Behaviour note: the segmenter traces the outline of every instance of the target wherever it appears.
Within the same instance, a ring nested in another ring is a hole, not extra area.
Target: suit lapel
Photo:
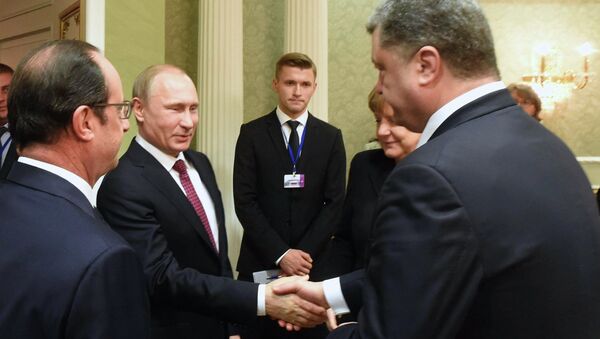
[[[283,168],[291,168],[291,160],[289,156],[288,151],[285,144],[280,124],[274,109],[269,115],[266,120],[268,133],[272,142],[274,150],[281,162]]]
[[[516,105],[516,104],[506,89],[502,89],[488,94],[462,107],[445,120],[432,135],[431,140],[449,130],[461,124],[471,120],[496,111]]]
[[[213,247],[209,239],[196,212],[184,193],[176,183],[173,178],[157,160],[149,153],[145,150],[133,139],[131,145],[128,151],[128,155],[131,159],[134,165],[138,166],[143,168],[142,175],[146,178],[150,185],[154,186],[162,193],[164,200],[168,201],[178,210],[174,213],[181,214],[187,221],[188,227],[190,227],[206,242],[208,246]]]
[[[299,168],[303,168],[306,172],[306,167],[310,164],[309,159],[319,153],[320,141],[319,125],[315,123],[315,118],[309,113],[306,125],[304,131],[304,143],[301,155],[297,165]]]

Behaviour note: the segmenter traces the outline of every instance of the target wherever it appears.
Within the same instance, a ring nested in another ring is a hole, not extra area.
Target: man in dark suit
[[[285,286],[279,293],[296,289],[300,294],[336,308],[345,301],[353,311],[360,308],[358,324],[341,326],[329,336],[334,338],[597,338],[600,334],[600,221],[587,178],[570,151],[560,140],[517,106],[499,78],[491,33],[486,19],[476,1],[462,0],[433,1],[388,0],[379,6],[368,25],[373,44],[372,59],[379,72],[378,88],[393,107],[397,121],[413,131],[423,131],[418,149],[399,163],[387,179],[382,190],[363,284],[353,275],[316,284]],[[342,299],[335,295],[341,285]]]
[[[308,56],[298,53],[289,53],[282,56],[277,63],[275,77],[272,85],[279,98],[278,107],[269,114],[243,125],[236,145],[234,171],[234,196],[236,213],[244,229],[244,233],[237,268],[241,280],[253,281],[253,272],[278,269],[277,275],[303,275],[310,274],[312,279],[322,279],[326,273],[321,257],[336,227],[343,202],[345,179],[345,154],[341,131],[311,115],[307,110],[307,106],[316,88],[316,67]],[[278,338],[287,335],[272,321],[265,319],[263,337],[272,336]],[[316,334],[304,331],[293,335],[315,338]]]
[[[191,79],[179,68],[169,65],[156,65],[146,69],[135,80],[133,91],[133,109],[140,132],[121,159],[118,167],[106,176],[99,190],[98,207],[110,225],[131,244],[142,261],[152,304],[152,338],[225,338],[237,334],[238,330],[221,319],[247,323],[255,321],[257,315],[272,314],[270,308],[270,289],[251,283],[234,281],[227,253],[227,239],[222,201],[213,170],[207,157],[203,154],[189,149],[198,120],[198,99],[196,89]]]
[[[147,338],[149,333],[149,308],[140,264],[132,248],[109,227],[96,210],[92,187],[99,177],[116,166],[118,150],[124,133],[129,127],[128,120],[129,104],[123,101],[122,87],[118,73],[95,47],[81,41],[63,40],[46,43],[31,52],[21,62],[12,81],[8,108],[10,132],[21,151],[21,157],[13,166],[6,180],[0,183],[0,276],[0,331],[2,338]]]
[[[16,148],[8,131],[8,114],[7,103],[8,93],[13,74],[14,72],[12,68],[6,64],[0,63],[0,179],[5,178],[17,157]]]

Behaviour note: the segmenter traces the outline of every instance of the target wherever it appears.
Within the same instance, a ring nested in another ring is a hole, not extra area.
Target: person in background
[[[5,178],[17,157],[16,147],[14,143],[12,143],[12,139],[8,130],[8,111],[7,107],[8,101],[8,94],[14,70],[9,66],[0,62],[0,179]]]
[[[511,94],[512,97],[519,106],[529,115],[535,119],[541,121],[540,113],[542,108],[541,105],[541,100],[537,94],[529,85],[520,83],[511,83],[507,88]]]
[[[365,256],[368,245],[377,202],[381,188],[385,180],[396,164],[414,150],[420,137],[420,133],[415,133],[394,122],[393,109],[374,88],[368,96],[368,105],[374,115],[377,126],[376,133],[380,149],[367,150],[356,154],[351,162],[347,189],[340,225],[333,242],[333,256],[328,259],[332,274],[339,275],[363,268],[365,264]]]
[[[276,64],[272,87],[278,96],[278,106],[271,112],[241,126],[236,146],[233,180],[235,209],[244,231],[237,268],[240,280],[254,281],[255,273],[269,276],[288,275],[310,275],[310,279],[324,279],[326,272],[325,262],[322,258],[339,221],[345,190],[345,153],[341,130],[311,115],[307,107],[317,87],[317,68],[309,57],[300,53],[289,53],[282,56]],[[273,321],[264,318],[255,334],[259,338],[307,338],[314,339],[325,336],[328,331],[323,327],[308,331],[304,330],[296,333],[286,333]]]
[[[150,325],[149,308],[141,265],[132,249],[102,218],[96,210],[92,187],[98,178],[116,166],[122,138],[128,128],[129,104],[124,102],[120,76],[113,66],[94,46],[75,40],[49,41],[30,52],[20,63],[14,75],[9,96],[8,117],[11,135],[21,153],[5,180],[0,182],[0,306],[0,336],[4,339],[86,338],[113,339],[148,338]]]

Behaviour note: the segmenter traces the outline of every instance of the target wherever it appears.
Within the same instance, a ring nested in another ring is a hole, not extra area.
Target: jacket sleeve
[[[274,265],[275,261],[289,248],[288,244],[282,239],[272,227],[269,221],[263,212],[259,202],[259,182],[255,151],[258,146],[254,144],[253,139],[247,125],[242,125],[238,139],[236,144],[233,179],[233,184],[235,208],[236,213],[244,229],[244,237],[251,243],[253,250],[257,251],[258,257],[265,260],[263,264],[267,266]]]
[[[298,244],[299,248],[309,253],[314,257],[318,256],[325,247],[338,226],[340,216],[342,209],[345,191],[346,159],[342,135],[338,128],[335,135],[335,140],[330,151],[326,171],[326,179],[323,198],[323,206],[311,225]]]
[[[332,276],[338,276],[350,272],[354,267],[356,260],[356,249],[354,245],[353,236],[353,229],[354,207],[352,203],[355,194],[358,194],[354,189],[355,180],[367,180],[364,178],[356,178],[356,169],[357,163],[355,157],[351,164],[349,173],[347,189],[342,210],[341,218],[338,226],[335,232],[329,259],[330,272]]]
[[[168,304],[178,308],[236,322],[251,322],[256,319],[257,295],[258,285],[239,281],[224,277],[205,274],[189,267],[182,267],[175,258],[169,247],[159,221],[155,216],[153,203],[148,196],[148,190],[143,188],[149,184],[133,174],[127,177],[110,173],[104,180],[98,194],[98,207],[107,222],[126,240],[132,245],[142,263],[147,287],[152,303]]]
[[[383,188],[374,228],[373,241],[367,265],[363,291],[363,303],[356,326],[340,330],[338,338],[451,338],[456,336],[478,289],[483,274],[477,251],[478,246],[470,218],[457,193],[449,182],[432,167],[420,165],[397,166]],[[342,289],[345,297],[353,288],[342,280]]]

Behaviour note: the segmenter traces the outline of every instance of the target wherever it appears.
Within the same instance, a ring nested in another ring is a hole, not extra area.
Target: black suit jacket
[[[203,225],[183,192],[171,176],[154,157],[133,140],[128,150],[120,160],[118,167],[106,176],[99,190],[98,206],[108,223],[131,244],[142,261],[152,304],[152,338],[195,338],[202,336],[209,338],[222,338],[228,335],[225,324],[218,319],[245,322],[255,321],[257,311],[257,285],[232,280],[232,272],[227,253],[227,241],[222,200],[210,162],[204,154],[192,151],[184,152],[185,157],[196,168],[214,203],[219,229],[219,254],[213,249]]]
[[[130,246],[109,227],[95,211],[83,194],[69,182],[51,173],[38,168],[17,162],[8,176],[7,180],[0,183],[0,296],[0,336],[7,339],[93,338],[148,338],[150,321],[148,300],[144,290],[144,280],[138,259]]]
[[[283,175],[292,173],[292,165],[275,111],[243,125],[236,145],[233,184],[234,190],[235,209],[244,231],[237,268],[240,274],[247,276],[256,271],[275,268],[275,261],[289,248],[300,249],[310,254],[314,261],[310,278],[315,279],[324,276],[325,269],[321,263],[320,256],[327,245],[337,225],[343,202],[345,182],[345,154],[341,131],[309,114],[305,130],[306,136],[302,154],[297,164],[297,172],[305,175],[305,187],[301,189],[283,189]]]
[[[381,188],[385,180],[395,165],[395,160],[386,157],[382,149],[375,149],[357,153],[352,160],[350,167],[348,183],[339,230],[335,233],[331,256],[327,259],[333,275],[337,276],[364,267],[366,250],[369,242],[375,211]]]
[[[570,151],[560,140],[516,106],[505,89],[487,95],[463,107],[444,122],[429,141],[398,164],[388,178],[382,190],[367,267],[358,326],[343,327],[331,334],[332,338],[599,338],[600,332],[600,219],[586,176]],[[354,303],[361,293],[353,281],[344,277],[341,281],[345,297]]]
[[[2,165],[0,168],[0,179],[2,179],[6,178],[13,164],[17,160],[18,156],[16,151],[16,147],[15,143],[11,141],[6,156]]]

